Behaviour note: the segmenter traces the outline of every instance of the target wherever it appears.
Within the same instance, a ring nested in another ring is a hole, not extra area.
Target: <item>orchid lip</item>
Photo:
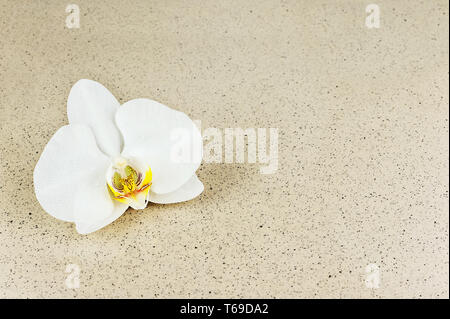
[[[152,172],[150,168],[143,165],[138,161],[134,159],[127,159],[122,157],[118,157],[113,160],[111,165],[108,170],[106,177],[106,182],[111,198],[120,202],[125,203],[134,208],[139,209],[145,208],[147,203],[147,196],[152,184]]]

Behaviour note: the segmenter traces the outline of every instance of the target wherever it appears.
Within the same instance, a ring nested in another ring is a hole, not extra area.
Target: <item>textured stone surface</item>
[[[0,297],[350,297],[449,297],[448,151],[448,1],[377,1],[381,10],[381,29],[365,28],[365,1],[131,1],[74,1],[81,9],[81,28],[66,29],[65,1],[0,1]],[[279,170],[273,175],[260,175],[259,164],[203,164],[197,174],[206,186],[203,194],[193,201],[172,205],[151,205],[142,211],[129,210],[113,224],[88,236],[77,235],[73,224],[57,221],[42,210],[34,196],[32,172],[45,144],[60,126],[67,124],[66,101],[71,86],[82,77],[101,81],[122,103],[135,97],[150,97],[202,121],[203,127],[275,127],[279,129]],[[382,272],[379,290],[365,287],[365,266],[375,262]],[[78,264],[81,270],[79,290],[66,288],[66,264]]]

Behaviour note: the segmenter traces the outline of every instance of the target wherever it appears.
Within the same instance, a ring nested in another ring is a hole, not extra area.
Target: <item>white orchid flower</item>
[[[202,137],[197,127],[187,115],[154,101],[147,99],[135,99],[120,105],[116,98],[100,83],[84,79],[77,82],[72,88],[68,97],[67,108],[69,124],[60,128],[50,140],[44,149],[34,171],[34,186],[37,199],[45,211],[57,219],[75,223],[77,231],[81,234],[91,233],[111,223],[123,214],[129,206],[135,209],[145,209],[148,201],[156,203],[166,204],[180,202],[192,199],[201,194],[204,188],[195,173],[199,166],[202,158]]]

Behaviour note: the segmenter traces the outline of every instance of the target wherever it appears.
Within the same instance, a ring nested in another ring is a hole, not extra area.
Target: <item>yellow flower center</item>
[[[139,209],[145,207],[147,196],[151,186],[152,176],[152,172],[149,167],[146,171],[132,166],[130,164],[127,160],[120,158],[115,160],[111,168],[107,177],[107,183],[110,194],[113,199],[123,203],[126,203],[134,208]]]

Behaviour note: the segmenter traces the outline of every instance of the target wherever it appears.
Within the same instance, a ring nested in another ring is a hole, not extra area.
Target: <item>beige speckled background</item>
[[[151,297],[206,297],[372,298],[449,297],[449,253],[448,130],[449,124],[448,1],[308,1],[291,0],[201,1],[16,1],[0,0],[0,297]],[[279,131],[279,170],[273,175],[260,175],[258,164],[203,164],[198,172],[206,191],[193,201],[174,205],[151,205],[142,211],[129,210],[113,224],[89,236],[78,235],[72,224],[58,221],[42,211],[34,195],[32,173],[43,147],[58,128],[66,123],[66,100],[71,87],[79,78],[90,78],[105,84],[121,102],[142,96],[155,99],[202,121],[203,127],[277,127]],[[376,2],[381,8],[381,29],[365,28],[365,5]],[[376,263],[381,269],[380,289],[369,289],[364,285],[366,265]],[[80,5],[81,29],[67,29],[65,6],[71,2]],[[67,263],[81,266],[80,289],[70,290],[65,285]]]

